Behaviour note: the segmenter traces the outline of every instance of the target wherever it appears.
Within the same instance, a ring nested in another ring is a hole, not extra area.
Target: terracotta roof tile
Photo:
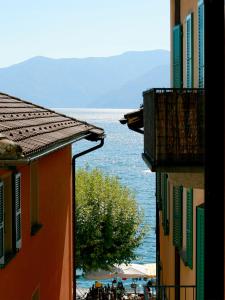
[[[28,102],[7,94],[0,93],[0,138],[5,141],[4,137],[11,142],[14,142],[22,151],[20,154],[25,157],[53,146],[73,139],[92,132],[98,135],[104,135],[104,130],[88,123],[76,119],[43,107]],[[1,155],[0,159],[2,159]]]

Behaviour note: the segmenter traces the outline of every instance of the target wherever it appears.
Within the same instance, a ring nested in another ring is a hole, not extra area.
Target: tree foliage
[[[104,175],[100,170],[96,169],[89,171],[82,169],[78,169],[76,177],[76,267],[81,268],[85,271],[91,270],[95,270],[99,268],[106,269],[114,264],[129,263],[136,258],[135,250],[141,243],[146,233],[146,227],[141,224],[143,216],[143,212],[139,210],[136,200],[132,191],[126,187],[122,186],[117,177]]]

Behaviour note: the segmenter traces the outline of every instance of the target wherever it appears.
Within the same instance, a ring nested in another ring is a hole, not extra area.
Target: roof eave
[[[99,130],[99,133],[93,132],[91,130],[87,132],[80,135],[78,135],[71,137],[66,140],[55,143],[52,145],[46,148],[39,151],[34,152],[27,155],[28,156],[24,155],[24,157],[15,159],[0,159],[0,168],[9,166],[22,165],[28,164],[35,160],[36,160],[53,152],[61,149],[80,140],[85,139],[92,141],[97,141],[103,139],[104,139],[104,131]]]

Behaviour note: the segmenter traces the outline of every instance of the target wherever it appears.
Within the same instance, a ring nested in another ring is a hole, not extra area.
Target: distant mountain
[[[20,97],[44,106],[53,107],[136,107],[141,102],[142,96],[142,91],[152,87],[169,87],[169,63],[170,55],[169,51],[163,50],[155,50],[138,52],[134,51],[115,56],[107,57],[94,57],[78,59],[79,58],[54,59],[43,57],[35,57],[15,65],[5,68],[0,68],[0,91]]]
[[[141,103],[143,103],[142,95],[143,91],[145,91],[151,88],[158,88],[169,87],[170,73],[170,65],[164,65],[162,66],[158,66],[152,69],[148,72],[141,76],[133,80],[129,81],[121,87],[98,97],[90,106],[98,108],[102,107],[119,108],[132,108],[139,107]]]

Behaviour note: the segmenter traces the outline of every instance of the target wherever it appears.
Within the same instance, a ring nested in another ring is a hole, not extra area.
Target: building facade
[[[6,94],[0,94],[0,291],[0,298],[6,300],[65,300],[75,299],[74,279],[75,275],[74,264],[74,246],[73,217],[75,212],[72,195],[74,182],[72,166],[72,144],[84,138],[97,141],[103,139],[103,130],[87,123],[74,119]]]
[[[205,261],[204,255],[205,223],[205,184],[204,180],[205,136],[205,96],[204,83],[205,79],[204,18],[204,2],[200,0],[170,0],[171,63],[171,88],[156,88],[143,92],[143,108],[135,112],[127,114],[121,122],[131,129],[141,133],[144,126],[144,151],[142,157],[151,170],[156,173],[156,252],[157,274],[157,299],[194,299],[201,300],[205,299],[204,291]]]

